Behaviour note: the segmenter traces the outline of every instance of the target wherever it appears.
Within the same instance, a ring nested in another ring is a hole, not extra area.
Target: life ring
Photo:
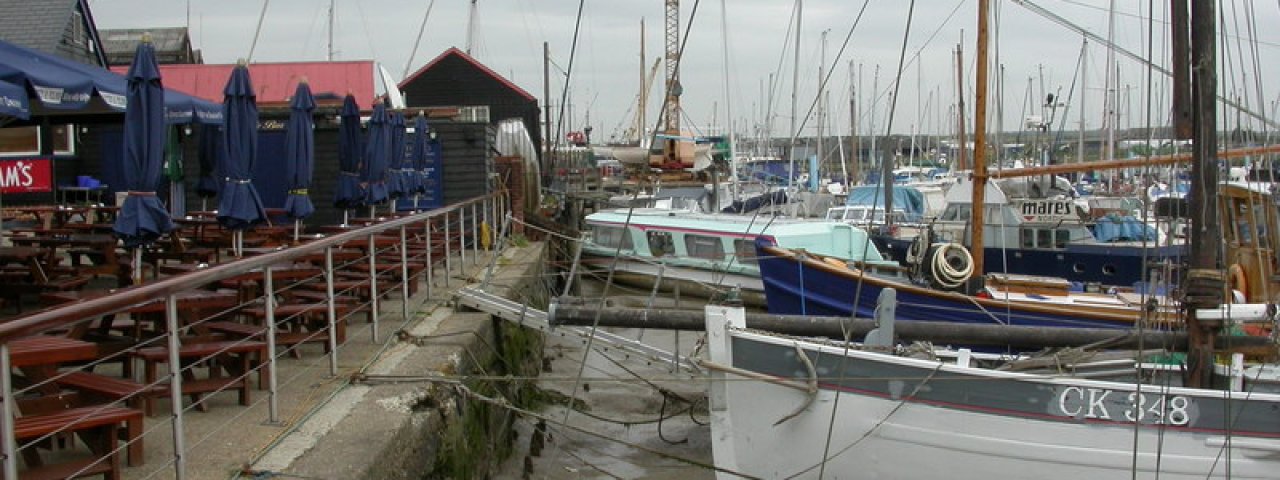
[[[1231,264],[1227,271],[1229,278],[1229,286],[1234,290],[1238,290],[1245,299],[1248,299],[1247,277],[1244,270],[1240,264]]]

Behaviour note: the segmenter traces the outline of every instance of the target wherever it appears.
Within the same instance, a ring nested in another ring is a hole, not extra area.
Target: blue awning
[[[125,95],[128,84],[123,76],[102,68],[76,62],[2,41],[0,41],[0,114],[9,115],[7,96],[14,92],[5,90],[6,83],[24,90],[27,116],[60,113],[102,113],[123,112],[126,107]],[[170,124],[200,123],[221,124],[222,118],[221,105],[203,100],[176,91],[165,89],[164,96],[166,122]],[[19,114],[10,116],[28,118]]]
[[[8,82],[0,81],[0,115],[14,117],[25,120],[29,118],[30,114],[28,99],[25,90],[21,87]]]

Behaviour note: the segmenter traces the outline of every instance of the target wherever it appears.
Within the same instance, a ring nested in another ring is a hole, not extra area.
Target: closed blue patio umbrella
[[[217,219],[226,228],[233,230],[236,236],[234,248],[238,257],[242,254],[241,245],[244,230],[266,220],[266,215],[260,198],[252,183],[251,175],[253,170],[258,146],[256,94],[252,86],[247,66],[242,63],[234,68],[224,90],[224,128],[225,160],[220,169],[224,179],[220,193]]]
[[[134,248],[133,283],[141,283],[141,248],[174,229],[169,213],[155,193],[161,181],[166,137],[164,93],[153,47],[147,37],[136,47],[134,60],[128,72],[124,134],[123,176],[128,194],[118,214],[113,230],[127,248]]]
[[[403,113],[397,111],[390,115],[389,130],[390,147],[388,153],[388,195],[391,199],[390,206],[391,214],[396,211],[397,199],[411,194],[411,179],[408,175],[409,171],[404,163],[405,141],[405,131],[406,123]]]
[[[333,205],[343,210],[343,225],[347,223],[347,210],[362,205],[364,197],[360,184],[361,160],[361,139],[360,112],[353,95],[349,94],[344,98],[344,103],[339,116],[340,120],[338,138],[339,172]]]
[[[308,190],[312,182],[314,154],[314,138],[312,113],[315,107],[315,102],[305,78],[298,85],[290,104],[290,115],[287,126],[285,166],[289,189],[284,208],[289,217],[295,220],[294,242],[298,240],[301,221],[315,211],[308,194]]]
[[[364,204],[370,206],[370,216],[373,216],[373,206],[386,201],[388,197],[386,178],[388,162],[388,151],[390,142],[388,124],[389,120],[384,103],[376,102],[368,123],[368,129],[364,160],[361,172],[361,182],[365,188]]]
[[[428,166],[427,158],[428,126],[424,112],[420,111],[415,120],[415,132],[412,150],[412,170],[414,201],[414,209],[418,210],[418,202],[421,194],[426,193],[426,170]]]

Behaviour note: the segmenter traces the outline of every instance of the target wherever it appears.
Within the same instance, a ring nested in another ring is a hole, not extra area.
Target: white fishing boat
[[[978,366],[1004,364],[964,352],[938,357],[930,348],[874,348],[746,331],[742,308],[708,306],[707,310],[710,383],[713,453],[718,468],[762,478],[811,478],[988,479],[1020,477],[1041,479],[1126,478],[1276,478],[1280,458],[1280,395],[1253,391],[1250,383],[1238,382],[1234,390],[1171,387],[1164,379],[1182,376],[1178,366],[1128,363],[1130,373],[1142,371],[1145,381],[1100,381],[1080,376],[1011,372]]]

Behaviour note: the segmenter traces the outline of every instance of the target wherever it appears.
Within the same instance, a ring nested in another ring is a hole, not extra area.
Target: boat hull
[[[604,278],[610,267],[614,267],[614,282],[651,293],[657,283],[657,291],[670,296],[690,297],[701,300],[723,298],[726,292],[737,289],[745,306],[765,309],[766,301],[760,278],[739,273],[726,273],[670,263],[661,265],[653,260],[635,260],[628,257],[620,258],[615,263],[611,257],[587,255],[582,264],[600,278]]]
[[[766,239],[758,239],[757,244],[758,261],[769,312],[775,314],[872,317],[881,291],[887,288],[895,288],[898,300],[897,317],[905,321],[918,320],[1033,326],[1131,328],[1141,313],[1134,309],[1097,305],[1027,304],[972,297],[952,292],[937,291],[832,265],[775,247]]]
[[[1273,478],[1280,465],[1280,420],[1274,413],[1280,406],[1277,395],[1236,393],[1227,401],[1225,392],[1145,386],[1121,383],[1000,372],[823,345],[729,329],[721,348],[711,348],[712,361],[767,378],[781,379],[793,386],[723,374],[712,379],[713,448],[718,467],[764,478],[820,478],[833,478],[976,479],[1032,477],[1042,480],[1098,478]],[[803,353],[813,365],[818,391],[809,404],[802,387],[812,380],[798,353]],[[1222,448],[1229,437],[1233,448]]]
[[[1143,247],[1129,245],[1079,244],[1060,249],[1001,248],[989,247],[985,249],[984,273],[1004,273],[1062,278],[1074,282],[1086,282],[1107,285],[1130,286],[1142,280],[1149,269],[1143,267],[1161,262],[1179,263],[1186,255],[1185,245]],[[873,239],[889,258],[897,260],[905,259],[915,239],[894,238],[881,235]]]

